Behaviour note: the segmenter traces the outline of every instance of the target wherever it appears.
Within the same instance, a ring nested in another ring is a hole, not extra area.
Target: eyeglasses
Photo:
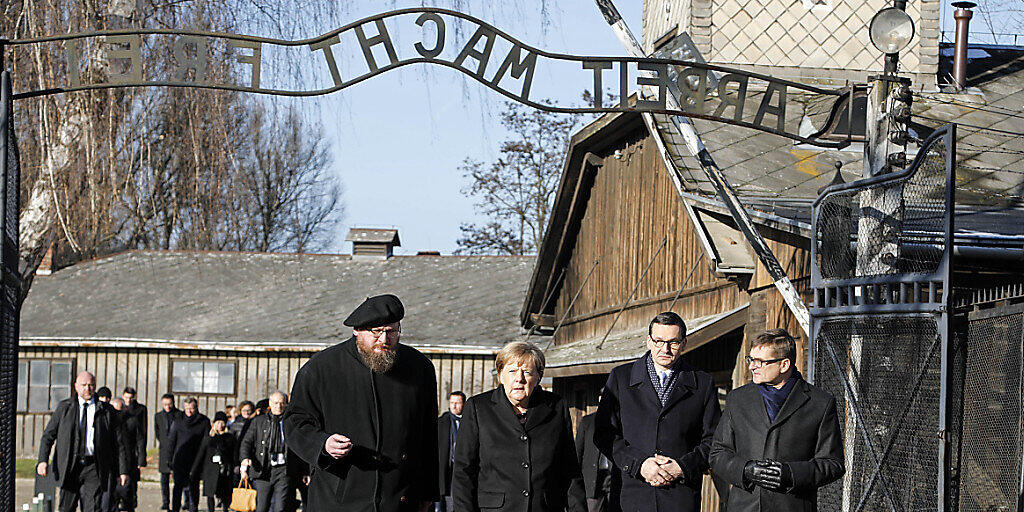
[[[752,366],[755,368],[761,368],[767,365],[782,361],[788,358],[778,358],[766,360],[752,358],[749,356],[745,356],[745,360],[748,366]]]
[[[376,340],[382,335],[392,336],[396,336],[402,332],[400,328],[372,328],[366,330],[371,333]]]
[[[674,350],[678,350],[682,346],[685,341],[670,341],[656,340],[652,338],[649,338],[656,348],[660,350],[661,349],[668,345],[670,349]]]

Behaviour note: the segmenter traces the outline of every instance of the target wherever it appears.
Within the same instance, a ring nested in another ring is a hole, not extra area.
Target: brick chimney
[[[353,243],[352,255],[354,259],[379,260],[385,260],[393,256],[393,248],[401,246],[397,229],[351,228],[345,240]]]
[[[36,276],[46,276],[52,274],[55,249],[56,242],[51,242],[40,264],[35,272]]]

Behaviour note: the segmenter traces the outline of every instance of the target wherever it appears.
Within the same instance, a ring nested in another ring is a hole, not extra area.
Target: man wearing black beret
[[[367,299],[345,319],[344,324],[353,328],[353,337],[313,356],[298,372],[292,390],[292,401],[285,414],[284,427],[290,449],[313,468],[308,494],[310,511],[332,510],[386,512],[423,511],[438,499],[437,478],[437,385],[433,366],[429,359],[414,348],[399,343],[404,307],[395,295],[382,295]]]

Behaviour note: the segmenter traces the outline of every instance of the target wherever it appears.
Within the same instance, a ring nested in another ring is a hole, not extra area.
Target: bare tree
[[[507,102],[501,116],[502,125],[508,130],[510,137],[501,143],[497,161],[487,163],[466,159],[461,169],[471,182],[462,192],[477,199],[476,211],[489,219],[483,223],[463,223],[460,227],[462,235],[457,241],[458,253],[477,254],[485,253],[518,255],[536,252],[540,244],[560,178],[563,155],[571,130],[580,116],[545,112],[517,103]]]

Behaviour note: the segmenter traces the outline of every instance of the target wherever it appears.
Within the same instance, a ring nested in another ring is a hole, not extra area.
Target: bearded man
[[[352,337],[313,356],[297,373],[292,390],[292,402],[285,413],[284,426],[288,447],[313,468],[308,494],[309,510],[332,510],[385,512],[424,511],[438,499],[437,426],[436,378],[431,360],[415,349],[399,343],[404,307],[395,295],[382,295],[367,299],[345,319],[344,325],[354,328]]]

